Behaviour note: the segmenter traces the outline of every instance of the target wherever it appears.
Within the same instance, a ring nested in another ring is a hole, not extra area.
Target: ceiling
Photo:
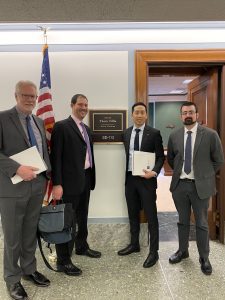
[[[196,76],[184,76],[164,75],[153,75],[148,77],[148,90],[149,100],[152,101],[172,101],[177,100],[177,101],[181,100],[183,101],[187,100],[187,83],[183,82],[186,81],[191,82],[191,81],[198,76],[194,75]]]

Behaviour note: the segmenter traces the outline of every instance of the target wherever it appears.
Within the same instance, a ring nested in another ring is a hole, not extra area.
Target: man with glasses
[[[14,299],[29,299],[20,281],[21,277],[32,282],[38,286],[45,287],[49,285],[50,281],[43,275],[37,271],[35,254],[37,243],[36,239],[37,225],[45,191],[46,183],[46,173],[42,173],[38,175],[34,172],[38,170],[32,166],[21,165],[9,157],[25,150],[32,146],[36,146],[40,154],[43,158],[48,168],[47,172],[50,172],[50,165],[43,121],[39,118],[33,115],[32,112],[35,106],[37,97],[37,89],[35,84],[30,81],[19,81],[16,85],[15,92],[16,106],[9,110],[0,112],[0,208],[2,227],[4,235],[4,277],[9,294]],[[12,183],[11,179],[15,174],[19,175],[24,181],[16,184]]]
[[[194,214],[196,225],[196,239],[199,255],[199,260],[202,272],[207,275],[212,274],[212,267],[209,260],[209,251],[208,214],[209,198],[216,193],[215,175],[222,165],[224,161],[223,151],[220,139],[216,131],[210,128],[204,127],[197,123],[198,113],[196,104],[191,102],[184,102],[180,108],[181,117],[184,127],[177,130],[171,133],[168,143],[167,156],[168,162],[173,170],[173,174],[170,188],[177,211],[179,215],[178,229],[179,247],[178,251],[168,259],[171,264],[179,263],[181,260],[189,257],[188,246],[190,226],[191,207]]]

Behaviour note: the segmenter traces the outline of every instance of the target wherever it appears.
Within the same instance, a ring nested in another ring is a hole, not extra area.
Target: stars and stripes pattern
[[[38,100],[37,111],[36,115],[41,118],[44,122],[48,144],[49,148],[50,146],[51,134],[55,121],[52,104],[51,85],[50,69],[49,62],[48,49],[48,45],[44,45],[43,52],[43,59],[41,76],[40,85],[39,95]]]
[[[46,132],[46,136],[49,149],[50,151],[51,147],[51,135],[52,131],[55,121],[52,104],[51,85],[50,69],[48,51],[48,46],[46,43],[43,48],[43,58],[41,76],[39,94],[36,115],[41,118],[44,122],[44,124]],[[51,200],[52,188],[52,182],[50,179],[49,181],[46,188],[46,192],[45,196],[44,201],[48,202]]]

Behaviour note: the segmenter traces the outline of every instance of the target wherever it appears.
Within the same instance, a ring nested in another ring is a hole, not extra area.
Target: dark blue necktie
[[[191,168],[192,152],[192,139],[191,137],[192,131],[187,131],[188,136],[186,141],[185,150],[185,156],[184,167],[184,171],[187,175],[188,174],[191,172]]]
[[[136,132],[134,142],[134,151],[139,151],[139,133],[141,130],[137,128],[135,130]]]
[[[31,117],[28,115],[26,118],[27,131],[28,133],[29,140],[31,147],[34,146],[36,146],[38,150],[38,147],[37,141],[35,137],[33,129],[31,125]]]

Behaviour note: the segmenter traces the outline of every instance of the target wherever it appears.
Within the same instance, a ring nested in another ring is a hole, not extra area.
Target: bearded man
[[[218,171],[224,162],[223,150],[219,136],[215,130],[202,126],[196,122],[199,116],[196,104],[192,102],[184,102],[180,109],[181,117],[184,127],[172,132],[169,138],[167,151],[167,158],[169,164],[173,170],[173,174],[170,189],[179,217],[178,228],[179,250],[168,259],[171,264],[179,263],[181,260],[189,257],[188,246],[190,226],[191,207],[194,214],[196,225],[196,239],[199,256],[199,260],[202,272],[206,275],[212,274],[212,267],[209,260],[209,247],[208,216],[209,198],[216,193],[216,187],[215,176]]]

